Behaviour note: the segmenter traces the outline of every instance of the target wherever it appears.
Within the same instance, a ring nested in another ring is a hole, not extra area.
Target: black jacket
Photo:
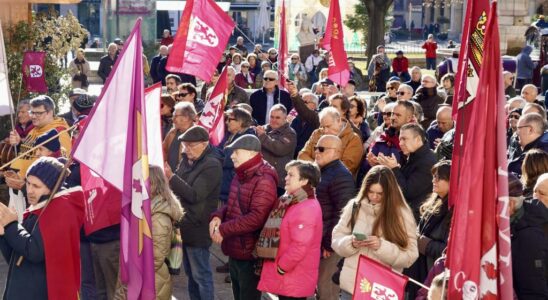
[[[214,212],[217,207],[221,185],[222,173],[222,159],[211,145],[202,154],[191,166],[185,153],[178,169],[169,181],[170,187],[180,200],[185,212],[181,222],[181,232],[182,238],[185,244],[192,247],[207,247],[211,245],[211,239],[209,233],[209,216]]]
[[[153,81],[155,83],[162,81],[158,73],[158,66],[160,62],[163,57],[159,54],[152,58],[150,65],[150,74]]]
[[[415,95],[412,100],[413,100],[420,104],[423,110],[424,116],[424,120],[420,122],[422,126],[426,129],[430,127],[431,122],[436,119],[436,114],[440,104],[443,104],[445,100],[444,98],[437,94],[437,88],[429,88],[419,87],[416,91]]]
[[[547,269],[548,241],[546,233],[543,231],[543,227],[548,223],[548,210],[543,204],[536,200],[530,202],[524,202],[523,207],[512,215],[511,230],[512,262],[513,282],[514,290],[518,298],[531,300],[542,299],[548,299],[548,288],[546,275]]]
[[[196,88],[197,84],[195,76],[187,74],[181,73],[176,73],[170,72],[166,70],[167,61],[169,56],[168,56],[161,58],[156,71],[159,78],[162,82],[162,86],[166,84],[165,80],[166,76],[170,74],[174,74],[179,76],[181,80],[181,83],[192,83]]]
[[[322,210],[323,231],[322,236],[322,248],[329,251],[334,251],[331,247],[333,227],[338,223],[342,210],[350,199],[356,196],[356,191],[353,176],[340,160],[335,160],[321,168],[321,176],[320,181],[316,189],[317,198],[321,206]]]
[[[291,126],[295,131],[297,135],[297,145],[295,151],[294,157],[297,157],[298,153],[304,146],[312,134],[312,132],[320,127],[319,117],[317,112],[309,109],[303,101],[301,96],[297,95],[296,97],[291,97],[292,103],[294,107],[298,114],[296,118],[292,121]]]
[[[254,92],[250,97],[250,104],[253,109],[252,117],[257,121],[258,125],[262,125],[266,124],[267,104],[267,95],[264,88]],[[277,86],[273,93],[273,97],[274,99],[273,104],[277,104],[281,103],[285,106],[288,112],[293,108],[289,93],[280,89]]]
[[[397,167],[393,169],[395,175],[405,198],[407,202],[413,211],[415,218],[418,224],[420,216],[419,211],[420,206],[432,191],[432,181],[433,177],[431,171],[432,166],[436,163],[436,156],[426,143],[415,152],[410,154],[407,159],[403,154],[400,163],[401,167]]]
[[[103,83],[105,83],[116,61],[117,57],[116,55],[114,59],[111,59],[109,55],[107,54],[100,59],[100,62],[97,73],[99,77],[101,77],[103,81]]]
[[[539,149],[548,152],[548,133],[545,133],[535,140],[528,144],[521,150],[519,143],[516,139],[512,139],[511,144],[509,147],[508,171],[515,173],[521,176],[521,167],[526,154],[529,150],[534,149]]]

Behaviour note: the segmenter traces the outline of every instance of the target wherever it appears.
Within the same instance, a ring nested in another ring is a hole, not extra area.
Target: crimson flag
[[[23,78],[27,91],[31,92],[40,93],[47,93],[48,89],[46,82],[45,73],[45,63],[46,53],[41,51],[28,51],[24,53],[22,65]]]
[[[508,211],[508,193],[505,124],[505,100],[498,23],[496,12],[496,0],[491,6],[485,29],[483,57],[479,77],[479,87],[469,113],[469,122],[465,124],[464,151],[460,163],[466,167],[461,170],[459,188],[453,193],[454,211],[447,253],[447,266],[450,270],[449,299],[513,299],[509,218]],[[451,181],[456,179],[451,176]]]
[[[166,67],[168,71],[176,73],[184,73],[194,75],[205,81],[209,81],[215,70],[233,29],[235,25],[231,18],[212,0],[187,0],[183,13],[182,19],[171,50]]]
[[[404,299],[404,292],[408,279],[408,278],[400,274],[394,272],[389,268],[366,256],[360,254],[353,295],[353,300],[367,300],[388,299],[393,300]]]
[[[330,5],[329,16],[324,37],[322,41],[322,47],[326,50],[331,52],[328,64],[328,78],[334,82],[342,86],[346,86],[350,78],[350,73],[348,65],[348,61],[346,52],[344,48],[344,40],[342,22],[340,8],[338,0],[332,0]]]
[[[280,16],[280,24],[279,22],[280,30],[279,45],[277,61],[278,62],[279,86],[286,89],[286,84],[285,79],[287,78],[286,73],[288,49],[287,46],[286,17],[285,0],[282,0],[282,4]]]
[[[210,142],[213,146],[218,146],[224,138],[225,131],[224,112],[228,85],[227,78],[227,68],[225,67],[220,75],[218,81],[214,87],[209,100],[204,107],[203,112],[199,120],[199,125],[204,127],[209,132]]]

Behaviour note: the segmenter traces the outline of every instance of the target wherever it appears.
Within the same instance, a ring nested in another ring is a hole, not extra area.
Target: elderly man
[[[426,136],[425,132],[421,126],[415,123],[410,123],[402,126],[400,130],[399,138],[401,151],[403,155],[399,162],[394,156],[386,156],[380,153],[378,159],[379,163],[392,169],[397,179],[401,189],[407,202],[413,211],[417,224],[420,218],[420,206],[432,191],[432,175],[431,168],[436,162],[436,156],[426,142]]]
[[[29,113],[30,109],[30,100],[25,99],[20,101],[19,102],[17,108],[17,121],[15,125],[15,130],[23,140],[34,127],[32,123],[31,117]],[[9,142],[9,137],[8,140]]]
[[[505,92],[506,93],[504,94],[510,98],[516,97],[516,90],[514,87],[514,82],[513,84],[514,77],[513,73],[512,73],[508,71],[504,71],[503,74]]]
[[[454,122],[452,118],[452,108],[449,106],[443,106],[438,109],[436,116],[436,121],[432,122],[431,126],[427,129],[426,133],[428,138],[429,145],[432,150],[436,148],[444,134],[448,131],[454,127]]]
[[[355,196],[355,186],[353,176],[345,166],[341,160],[343,156],[343,143],[337,136],[328,134],[321,137],[318,141],[314,148],[315,161],[320,168],[321,172],[320,182],[316,188],[317,198],[321,206],[322,210],[323,231],[322,238],[322,254],[320,264],[318,283],[318,295],[319,299],[338,299],[340,289],[332,280],[332,276],[337,270],[337,264],[341,258],[335,253],[331,247],[331,234],[340,217],[342,210],[349,200]]]
[[[162,81],[162,78],[159,76],[158,71],[158,66],[162,58],[166,57],[168,53],[168,48],[166,45],[162,45],[159,49],[159,53],[155,56],[152,59],[150,65],[150,74],[153,81],[155,83]]]
[[[247,56],[248,50],[245,46],[244,43],[244,39],[242,36],[238,36],[236,42],[236,44],[232,46],[235,47],[239,53],[243,55],[244,57]]]
[[[191,299],[214,299],[212,268],[209,263],[209,248],[211,244],[211,239],[209,235],[209,218],[216,208],[221,186],[222,168],[222,157],[209,143],[209,135],[207,130],[200,126],[193,126],[179,137],[183,147],[183,158],[174,174],[168,163],[165,167],[165,172],[171,188],[180,201],[185,212],[184,216],[180,222],[182,239],[184,240],[183,249],[183,264],[188,280],[188,291]]]
[[[292,103],[288,92],[278,89],[278,72],[270,70],[265,72],[263,80],[263,88],[254,92],[250,97],[250,104],[253,109],[252,117],[256,120],[259,125],[263,125],[269,123],[270,111],[271,107],[276,104],[283,104],[289,112],[292,108]]]
[[[234,68],[231,66],[227,66],[227,77],[228,87],[227,104],[225,107],[226,111],[231,108],[240,103],[244,103],[249,104],[249,97],[244,89],[236,85],[234,81],[236,73]],[[207,93],[211,93],[212,89]]]
[[[518,121],[516,134],[519,140],[520,147],[515,149],[511,149],[508,160],[508,171],[521,175],[521,167],[526,154],[531,149],[540,149],[548,152],[548,142],[545,137],[545,131],[547,127],[546,122],[546,118],[537,113],[524,113]]]
[[[310,92],[303,93],[302,96],[298,93],[297,87],[291,82],[288,86],[288,90],[291,96],[291,99],[297,115],[291,123],[291,127],[295,130],[297,137],[297,143],[295,151],[295,157],[299,153],[312,134],[320,125],[318,114],[316,110],[318,106],[318,97],[314,94]]]
[[[422,77],[421,87],[417,89],[413,100],[420,104],[423,109],[424,115],[424,119],[420,122],[423,128],[429,128],[432,121],[434,121],[436,117],[436,113],[438,109],[439,105],[444,103],[445,99],[437,94],[437,82],[435,78],[431,75],[427,74]]]
[[[261,293],[257,288],[259,276],[255,274],[256,259],[253,253],[260,232],[277,200],[276,189],[278,179],[275,169],[262,158],[260,140],[252,135],[243,135],[228,146],[234,151],[231,156],[236,170],[236,176],[232,181],[228,203],[212,215],[209,225],[209,233],[215,243],[221,243],[222,252],[229,257],[229,271],[232,284],[233,296],[235,300],[261,300]]]
[[[117,51],[118,49],[116,44],[111,42],[108,46],[108,54],[102,57],[101,57],[97,73],[99,77],[103,80],[103,83],[105,83],[116,61],[117,57]]]
[[[545,107],[545,102],[537,99],[538,94],[538,90],[536,86],[532,84],[527,84],[522,88],[521,93],[521,97],[528,103],[535,103]]]
[[[71,108],[75,100],[81,95],[87,95],[87,91],[83,89],[79,88],[75,88],[70,91],[70,92],[68,96],[70,104],[71,104]],[[58,115],[58,116],[64,118],[67,123],[71,127],[77,120],[78,119],[76,115],[73,110],[69,109],[68,111],[62,114]]]
[[[182,149],[180,140],[177,138],[193,126],[196,119],[197,113],[193,105],[187,102],[176,103],[173,115],[173,128],[169,131],[164,140],[162,146],[163,148],[164,158],[172,170],[176,170],[181,160]]]
[[[399,100],[408,101],[412,99],[414,92],[413,87],[407,84],[400,84],[397,91],[396,96],[397,94],[397,100]]]
[[[282,104],[275,104],[270,111],[270,120],[268,125],[264,126],[257,126],[255,129],[262,146],[262,152],[264,159],[272,165],[276,169],[278,176],[278,195],[282,195],[284,191],[286,171],[285,167],[288,162],[292,160],[294,153],[297,141],[296,133],[287,121],[287,110]]]
[[[0,203],[0,249],[5,259],[9,264],[4,299],[75,299],[79,298],[80,278],[80,256],[79,247],[80,233],[84,220],[84,196],[80,187],[68,189],[56,193],[54,188],[62,173],[63,164],[51,157],[44,157],[39,159],[31,165],[26,174],[26,187],[29,206],[22,222],[18,223],[17,213]],[[47,199],[54,193],[51,202]]]
[[[421,84],[422,74],[421,70],[418,66],[414,66],[410,69],[411,71],[411,80],[404,83],[414,88],[413,89],[413,93],[416,91]]]
[[[310,138],[306,143],[303,149],[299,152],[298,159],[313,161],[315,154],[314,150],[320,138],[324,135],[333,135],[337,136],[341,139],[343,152],[341,158],[342,163],[349,169],[352,174],[356,175],[362,158],[363,150],[360,136],[353,131],[352,127],[348,121],[344,120],[336,108],[332,107],[327,107],[319,113],[320,127],[313,132]]]

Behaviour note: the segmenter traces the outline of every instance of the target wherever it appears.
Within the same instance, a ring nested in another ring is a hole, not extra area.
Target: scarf
[[[277,207],[272,210],[260,234],[256,245],[254,254],[258,257],[266,259],[275,259],[276,257],[280,242],[280,227],[283,219],[287,211],[290,207],[314,196],[314,192],[313,188],[307,185],[291,194],[284,194],[279,198]]]
[[[253,167],[261,163],[263,158],[260,152],[256,155],[247,161],[236,168],[235,167],[235,172],[239,180],[242,180],[246,178],[246,172]]]
[[[399,139],[398,135],[396,133],[394,128],[390,127],[384,131],[379,138],[380,141],[384,142],[390,147],[394,147],[400,150]]]

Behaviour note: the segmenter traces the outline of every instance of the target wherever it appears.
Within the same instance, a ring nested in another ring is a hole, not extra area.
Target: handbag
[[[174,226],[172,233],[171,246],[170,251],[168,256],[167,256],[165,261],[168,267],[169,273],[172,275],[179,275],[181,269],[183,252],[182,243],[182,239],[181,235],[180,228]]]

